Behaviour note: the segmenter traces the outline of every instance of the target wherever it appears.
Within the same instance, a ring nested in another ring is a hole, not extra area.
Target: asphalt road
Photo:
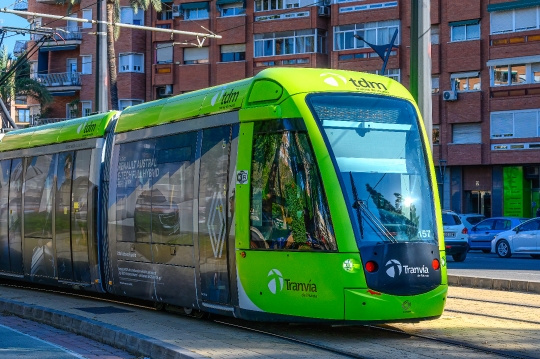
[[[501,258],[496,254],[492,253],[486,254],[479,251],[470,251],[467,256],[465,262],[454,262],[451,256],[447,256],[448,274],[478,277],[519,280],[540,282],[540,259],[534,259],[528,255],[514,255],[510,258]]]

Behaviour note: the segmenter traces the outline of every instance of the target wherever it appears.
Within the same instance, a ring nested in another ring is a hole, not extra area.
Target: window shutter
[[[122,7],[121,10],[121,17],[120,15],[121,22],[120,20],[121,23],[132,24],[133,20],[133,10],[129,7]]]
[[[119,63],[120,71],[124,71],[123,72],[131,70],[129,68],[129,59],[131,55],[125,54],[120,54],[119,57]]]
[[[503,11],[499,12],[491,12],[491,19],[490,23],[491,27],[491,34],[500,33],[514,30],[513,29],[513,11]]]
[[[491,114],[491,138],[497,138],[512,137],[514,133],[513,128],[513,113],[512,112],[508,113]]]
[[[454,124],[453,127],[453,143],[458,144],[477,143],[481,143],[481,124]]]
[[[536,7],[532,8],[519,9],[515,10],[515,27],[516,31],[520,30],[533,29],[537,28],[537,8]]]
[[[209,57],[209,48],[207,47],[203,47],[201,48],[185,48],[184,51],[184,61],[191,61],[208,59]]]
[[[515,131],[514,133],[514,137],[519,138],[533,137],[537,137],[537,117],[538,111],[530,111],[526,112],[516,112],[514,115],[514,127]]]
[[[156,45],[156,61],[158,64],[163,63],[172,63],[173,61],[173,43],[161,43]]]
[[[137,72],[142,72],[143,66],[143,55],[141,54],[133,54],[133,70]]]
[[[234,45],[222,45],[221,48],[221,53],[228,53],[245,52],[246,50],[246,45],[244,44],[236,44]]]

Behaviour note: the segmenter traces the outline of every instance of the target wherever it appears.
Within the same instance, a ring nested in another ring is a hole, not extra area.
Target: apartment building
[[[479,212],[488,216],[503,215],[530,216],[539,207],[540,121],[540,0],[431,0],[434,161],[439,178],[443,207],[464,213]],[[209,31],[222,35],[223,39],[203,39],[190,36],[122,29],[120,39],[116,44],[120,108],[139,103],[249,77],[266,68],[277,66],[334,68],[379,73],[383,61],[365,43],[354,38],[355,33],[375,44],[387,44],[398,29],[397,48],[392,51],[385,75],[409,86],[410,0],[217,0],[213,1],[169,0],[162,2],[163,11],[156,13],[152,8],[134,13],[125,0],[121,2],[121,22],[195,32]],[[95,29],[66,20],[64,24],[68,35],[62,41],[51,41],[33,58],[36,74],[58,99],[49,112],[48,117],[72,117],[92,112],[95,83],[94,75]],[[65,14],[67,7],[54,5],[54,0],[29,0],[29,11]],[[82,0],[74,16],[95,18],[95,7],[90,0]],[[52,24],[47,19],[31,19],[38,25],[59,27],[59,22]],[[193,46],[202,42],[202,47]]]

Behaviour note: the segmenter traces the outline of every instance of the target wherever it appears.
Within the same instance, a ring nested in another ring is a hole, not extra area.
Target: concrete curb
[[[39,306],[6,299],[0,299],[0,313],[14,315],[22,318],[52,326],[56,328],[84,336],[91,339],[129,352],[136,355],[153,358],[176,359],[201,359],[206,357],[177,346],[119,327],[80,316]]]
[[[499,279],[475,277],[448,275],[448,282],[449,286],[457,286],[505,291],[526,292],[540,294],[540,282],[534,282],[515,280]]]

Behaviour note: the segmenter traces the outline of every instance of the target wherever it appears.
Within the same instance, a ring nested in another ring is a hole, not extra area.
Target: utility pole
[[[98,0],[97,5],[97,21],[96,44],[96,60],[95,83],[95,101],[94,112],[103,113],[108,111],[109,103],[108,99],[109,89],[109,78],[107,68],[107,49],[106,26],[103,22],[106,15],[106,0]]]
[[[431,82],[431,37],[430,0],[411,0],[411,24],[410,39],[411,43],[410,50],[410,90],[419,107],[424,123],[431,148],[433,151],[432,132],[432,105]]]

